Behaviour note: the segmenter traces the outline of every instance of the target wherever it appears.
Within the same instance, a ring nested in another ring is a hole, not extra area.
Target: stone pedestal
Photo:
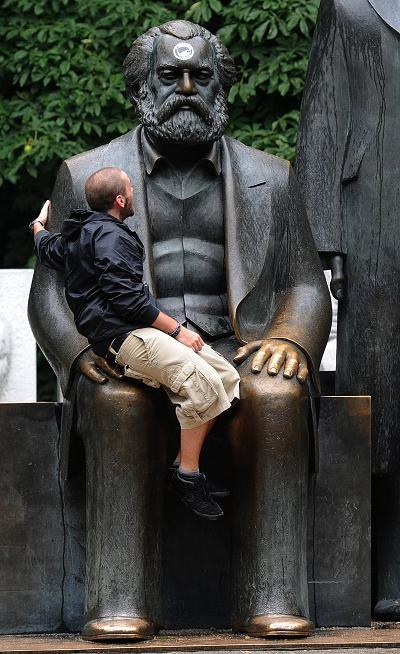
[[[83,460],[76,462],[74,476],[63,485],[60,480],[58,450],[57,405],[52,403],[37,404],[0,404],[0,457],[2,472],[0,479],[0,633],[61,632],[80,630],[83,612],[85,549],[85,488]],[[310,480],[309,517],[309,576],[310,604],[312,615],[320,626],[368,626],[370,618],[370,400],[364,397],[322,397],[320,427],[320,471]],[[230,628],[230,553],[231,539],[229,498],[224,501],[225,519],[212,524],[191,514],[173,497],[167,494],[164,536],[164,627],[169,628]],[[218,467],[219,478],[229,483],[231,476],[229,450],[226,442],[210,437],[204,456],[209,474]],[[77,448],[74,455],[79,459],[83,453]]]

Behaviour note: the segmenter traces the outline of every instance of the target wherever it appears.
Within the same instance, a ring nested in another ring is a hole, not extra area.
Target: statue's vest
[[[156,289],[159,302],[167,312],[181,322],[188,320],[210,337],[214,337],[233,332],[229,319],[226,291],[226,279],[224,263],[224,239],[223,200],[222,185],[220,176],[214,178],[205,187],[186,198],[178,198],[173,193],[163,189],[150,175],[147,179],[147,195]]]

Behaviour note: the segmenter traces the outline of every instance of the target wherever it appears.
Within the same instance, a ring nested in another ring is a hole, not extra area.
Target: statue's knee
[[[262,404],[267,403],[269,407],[274,406],[280,409],[299,404],[307,398],[307,390],[305,385],[300,383],[295,377],[291,379],[287,379],[283,377],[282,371],[276,376],[268,375],[265,369],[261,374],[249,374],[241,378],[241,397],[244,401],[248,400],[253,404]]]
[[[121,435],[125,432],[131,433],[133,423],[140,431],[143,425],[155,411],[157,404],[157,393],[152,389],[148,388],[142,384],[134,384],[122,380],[110,379],[104,384],[94,383],[83,377],[79,381],[77,392],[78,426],[86,431],[93,429],[98,433],[105,432],[111,428],[119,431]]]

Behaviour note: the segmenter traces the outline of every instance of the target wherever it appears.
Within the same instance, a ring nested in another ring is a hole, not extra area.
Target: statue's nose
[[[178,83],[177,87],[176,92],[185,95],[189,95],[196,94],[197,91],[189,71],[187,70],[183,70],[182,75]]]

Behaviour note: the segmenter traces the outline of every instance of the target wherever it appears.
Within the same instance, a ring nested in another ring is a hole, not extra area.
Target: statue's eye
[[[165,70],[160,70],[159,75],[160,79],[168,81],[173,81],[177,79],[177,73],[175,70],[167,69]]]
[[[209,80],[212,76],[212,71],[205,69],[203,70],[201,70],[197,71],[195,75],[196,79],[200,80],[201,81],[205,81]]]

